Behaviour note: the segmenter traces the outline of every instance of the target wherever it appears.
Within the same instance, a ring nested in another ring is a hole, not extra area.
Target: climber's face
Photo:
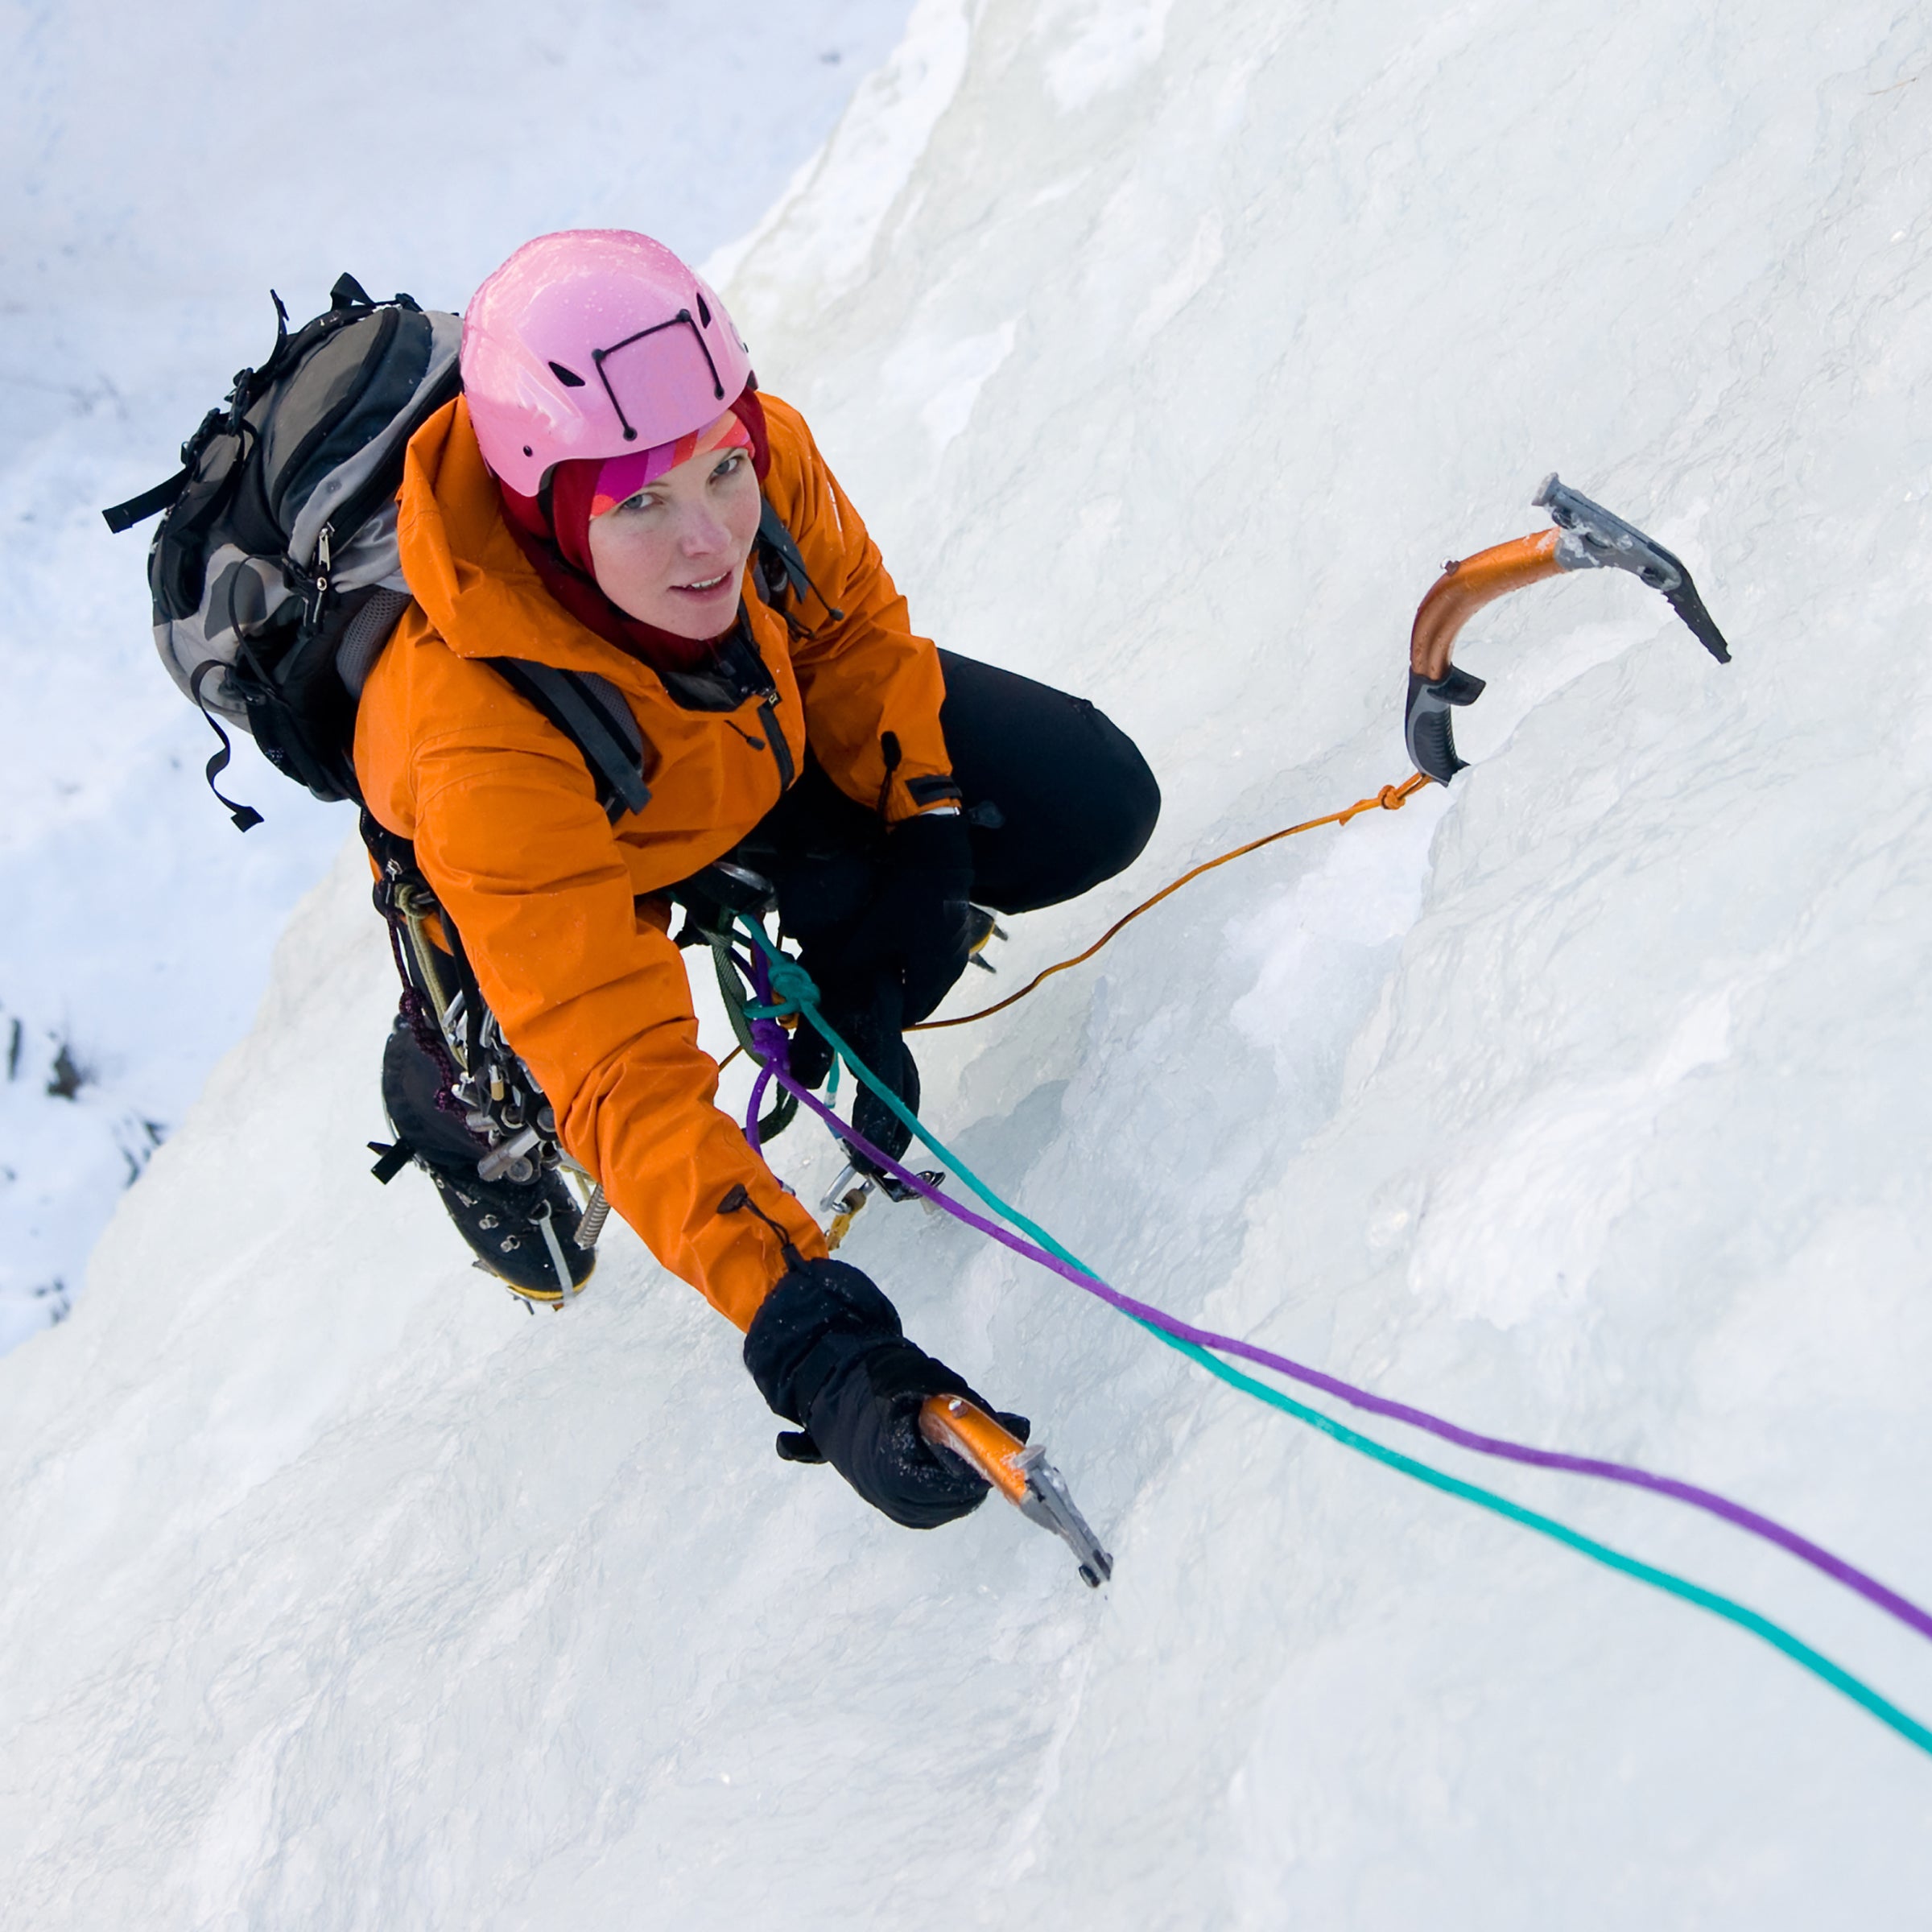
[[[597,582],[612,602],[630,615],[675,635],[691,639],[714,638],[729,628],[737,614],[742,573],[759,525],[762,498],[749,449],[734,446],[693,456],[588,522],[588,547]]]

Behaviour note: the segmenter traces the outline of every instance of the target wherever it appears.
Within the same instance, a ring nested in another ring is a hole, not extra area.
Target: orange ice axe
[[[1404,735],[1418,770],[1445,785],[1465,766],[1453,747],[1451,710],[1472,703],[1485,687],[1484,681],[1454,666],[1450,654],[1461,628],[1478,609],[1512,591],[1563,573],[1602,567],[1626,570],[1662,594],[1684,623],[1720,663],[1731,661],[1728,643],[1710,617],[1682,561],[1639,530],[1562,483],[1554,473],[1543,481],[1532,502],[1548,510],[1557,528],[1507,543],[1447,564],[1418,609],[1413,628]]]
[[[1073,1550],[1083,1580],[1096,1589],[1111,1576],[1113,1561],[1074,1505],[1063,1480],[1038,1446],[1026,1444],[972,1403],[958,1396],[931,1396],[923,1404],[919,1421],[922,1435],[933,1447],[949,1451],[969,1466],[1030,1520],[1059,1535]]]

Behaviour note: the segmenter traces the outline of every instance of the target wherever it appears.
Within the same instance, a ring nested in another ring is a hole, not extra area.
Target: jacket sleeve
[[[797,542],[808,574],[823,597],[793,600],[793,615],[815,627],[811,635],[794,638],[791,655],[802,692],[808,741],[827,773],[847,795],[894,823],[957,794],[939,719],[945,687],[935,646],[911,630],[909,610],[858,514],[839,485],[795,410],[768,397],[766,406],[774,447],[773,503]]]
[[[465,942],[481,987],[508,1040],[528,1065],[555,1109],[562,1144],[602,1184],[613,1205],[664,1265],[691,1284],[741,1330],[786,1269],[780,1239],[752,1212],[720,1212],[720,1203],[737,1183],[808,1259],[826,1253],[818,1225],[752,1151],[739,1126],[715,1105],[718,1068],[700,1048],[683,959],[663,932],[637,910],[624,860],[581,761],[526,748],[445,741],[424,745],[416,762],[417,860]]]

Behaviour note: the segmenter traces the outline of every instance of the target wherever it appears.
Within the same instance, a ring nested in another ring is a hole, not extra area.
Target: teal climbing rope
[[[1220,1360],[1202,1345],[1161,1327],[1165,1311],[1150,1307],[1147,1315],[1125,1309],[1146,1331],[1227,1385],[1294,1418],[1373,1461],[1545,1536],[1598,1563],[1716,1616],[1750,1633],[1863,1708],[1926,1755],[1932,1756],[1932,1731],[1869,1686],[1781,1625],[1735,1600],[1590,1538],[1557,1520],[1383,1445]],[[830,1026],[816,1006],[816,989],[799,964],[780,952],[755,923],[743,921],[745,929],[765,959],[773,998],[758,1018],[774,1018],[801,1012],[820,1030],[857,1081],[868,1088],[994,1212],[1028,1236],[1045,1253],[1082,1278],[1081,1283],[1112,1302],[1120,1299],[1100,1276],[1042,1227],[988,1186],[870,1071]]]

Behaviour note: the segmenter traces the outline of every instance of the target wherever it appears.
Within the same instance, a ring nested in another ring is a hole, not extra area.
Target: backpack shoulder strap
[[[577,747],[596,782],[600,799],[613,823],[626,811],[642,812],[652,795],[643,778],[647,742],[621,693],[608,680],[595,674],[570,671],[526,660],[494,658],[484,660]]]
[[[760,521],[757,541],[762,554],[761,564],[767,559],[776,567],[776,579],[767,579],[762,568],[758,575],[778,589],[779,580],[789,588],[794,597],[801,601],[808,592],[827,613],[831,621],[840,621],[845,613],[830,605],[809,577],[795,539],[768,500],[762,497]]]

